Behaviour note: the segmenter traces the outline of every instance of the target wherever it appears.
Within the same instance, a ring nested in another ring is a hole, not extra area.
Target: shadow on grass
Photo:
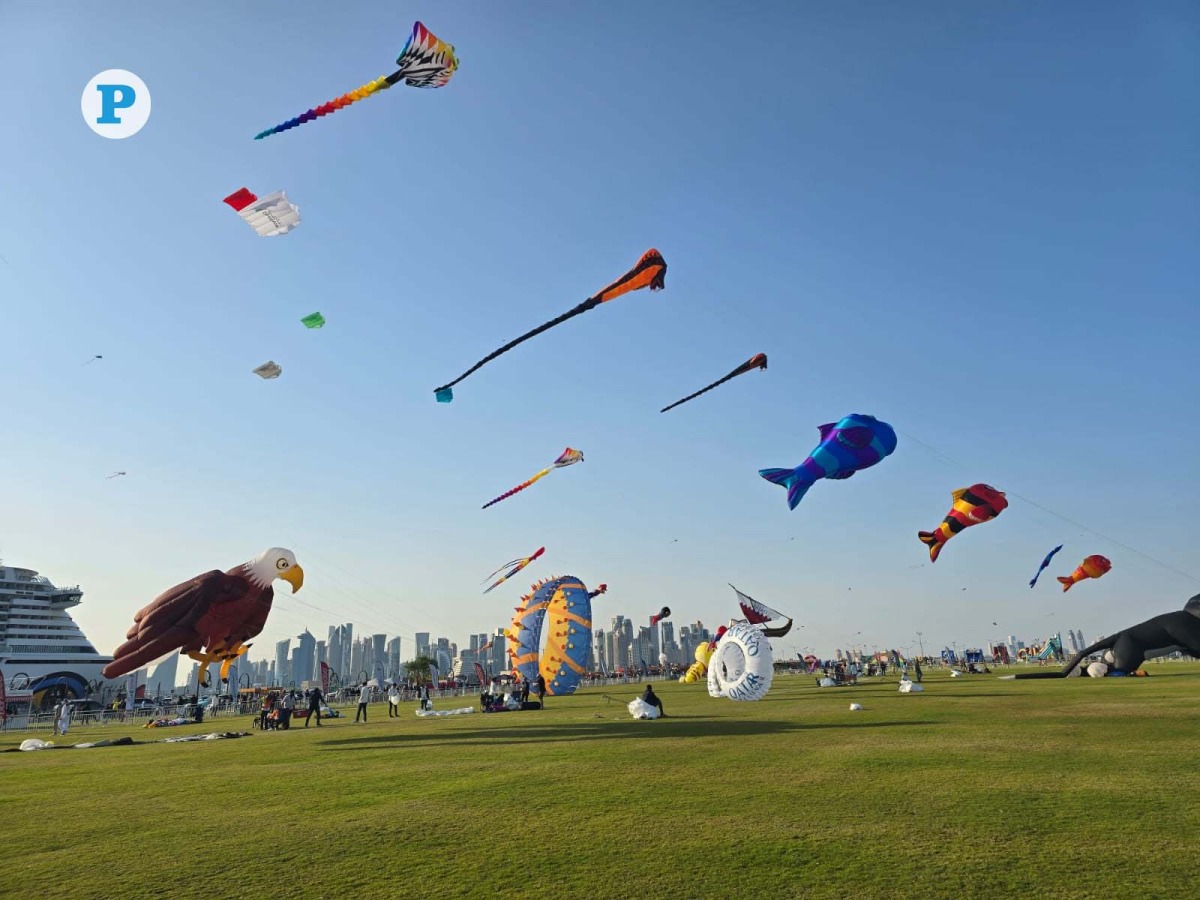
[[[441,733],[374,735],[325,741],[320,745],[323,750],[377,749],[384,746],[432,743],[451,743],[460,744],[532,742],[548,743],[598,740],[618,738],[663,738],[774,735],[832,729],[866,729],[926,726],[941,724],[933,721],[908,721],[806,724],[762,721],[728,721],[698,718],[692,721],[671,717],[650,722],[632,720],[533,726],[501,727],[483,730],[463,730]]]

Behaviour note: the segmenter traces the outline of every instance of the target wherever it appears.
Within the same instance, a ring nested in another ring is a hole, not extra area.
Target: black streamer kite
[[[756,369],[766,370],[767,366],[767,356],[763,353],[759,353],[725,376],[694,393],[677,401],[662,409],[659,413],[664,413],[705,393],[738,376]]]

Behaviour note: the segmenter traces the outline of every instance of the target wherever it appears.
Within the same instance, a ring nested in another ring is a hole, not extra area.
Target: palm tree
[[[419,683],[424,683],[431,680],[431,669],[436,665],[433,659],[427,656],[419,656],[405,664],[406,673],[409,680]]]

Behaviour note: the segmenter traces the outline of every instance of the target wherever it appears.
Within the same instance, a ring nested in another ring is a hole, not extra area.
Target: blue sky
[[[479,581],[502,561],[548,547],[526,576],[570,573],[611,588],[594,615],[647,617],[666,602],[677,621],[717,624],[735,612],[727,581],[797,618],[783,651],[866,643],[928,649],[1013,633],[1031,641],[1058,627],[1108,632],[1199,593],[1196,376],[1200,14],[1189,2],[1043,4],[700,2],[330,4],[287,2],[99,6],[6,1],[0,8],[8,128],[0,145],[1,442],[0,554],[87,591],[76,618],[104,651],[116,647],[136,610],[170,585],[211,568],[226,569],[274,544],[293,548],[309,579],[294,601],[283,586],[260,644],[343,620],[369,631],[465,635],[503,624],[528,577],[482,597]],[[800,464],[816,442],[816,427],[852,411],[878,415],[901,433],[894,456],[849,480],[817,484],[794,512],[757,469]],[[397,88],[308,125],[255,143],[254,133],[389,71],[416,18],[459,49],[461,68],[443,90]],[[651,245],[669,262],[666,291],[628,295],[526,344],[462,382],[451,405],[435,404],[432,390],[508,339],[569,308],[626,270]],[[79,114],[82,86],[104,68],[129,68],[150,86],[154,112],[140,134],[115,142],[92,134]],[[1014,493],[1000,519],[957,536],[933,567],[915,534],[940,522],[954,489],[980,480]],[[284,188],[304,222],[285,237],[258,238],[220,199],[243,185],[260,194]],[[569,444],[587,459],[486,512],[479,505],[548,464]],[[657,410],[762,351],[771,364],[663,416]],[[1053,579],[1093,552],[1114,560],[1111,574],[1062,594]],[[1026,583],[1055,544],[1066,546],[1034,591]],[[285,368],[281,379],[263,382],[249,371],[270,357]],[[1042,506],[1167,564],[1176,572],[1046,512]],[[297,320],[317,309],[329,324],[309,332]]]

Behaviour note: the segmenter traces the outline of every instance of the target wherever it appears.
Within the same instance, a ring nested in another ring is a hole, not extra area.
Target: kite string
[[[1174,573],[1193,581],[1200,582],[1200,577],[1179,569],[1148,554],[1072,519],[1015,491],[1006,489],[1005,493],[1056,518],[1081,529],[1125,550],[1143,558]],[[913,435],[896,428],[897,433],[925,448],[943,461],[964,469],[970,468]]]

